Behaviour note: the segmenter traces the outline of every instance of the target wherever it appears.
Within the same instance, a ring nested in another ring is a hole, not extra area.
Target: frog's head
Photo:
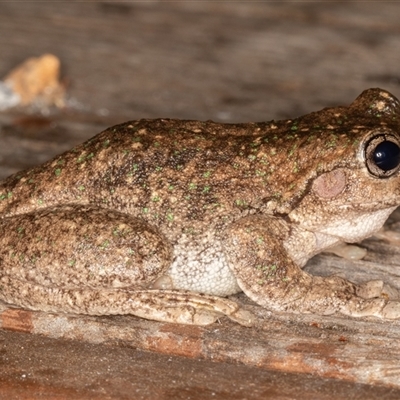
[[[400,203],[400,103],[392,94],[380,89],[369,89],[364,92],[348,107],[342,107],[322,111],[324,117],[338,115],[347,122],[339,129],[341,139],[334,150],[319,159],[317,171],[307,177],[307,188],[288,217],[308,230],[332,236],[348,242],[355,242],[369,236],[381,228],[388,216]]]

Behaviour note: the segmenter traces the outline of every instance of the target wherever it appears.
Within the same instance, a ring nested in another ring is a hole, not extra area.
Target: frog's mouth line
[[[370,213],[368,214],[373,214],[374,212],[373,210],[371,213],[371,209],[377,209],[379,206],[378,212],[381,211],[396,208],[400,205],[400,202],[396,201],[397,202],[393,201],[394,202],[390,202],[382,204],[382,202],[370,202],[354,204],[342,204],[337,206],[337,210],[352,211],[356,212],[363,211]]]

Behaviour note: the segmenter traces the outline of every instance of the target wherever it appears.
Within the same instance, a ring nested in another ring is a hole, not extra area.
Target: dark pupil
[[[380,169],[384,171],[388,171],[393,169],[397,167],[400,163],[400,150],[399,146],[395,143],[390,141],[384,141],[378,144],[374,151],[373,155],[373,159],[375,163]]]

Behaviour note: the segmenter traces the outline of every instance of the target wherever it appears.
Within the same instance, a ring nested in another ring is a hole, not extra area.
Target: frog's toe
[[[203,326],[212,324],[213,323],[223,316],[223,314],[216,312],[215,312],[208,310],[194,310],[196,311],[192,314],[192,318],[190,320],[189,318],[187,322],[179,322],[186,324]]]
[[[254,314],[247,310],[242,309],[238,309],[237,311],[227,316],[231,319],[231,320],[238,323],[243,326],[249,327],[254,326],[257,320],[256,316]]]
[[[396,301],[388,301],[383,298],[374,298],[376,299],[360,300],[352,301],[345,307],[341,310],[343,314],[348,315],[354,317],[363,317],[372,316],[384,319],[400,319],[400,302]]]
[[[384,282],[381,280],[372,280],[363,283],[357,286],[357,295],[365,299],[369,299],[376,298],[380,297],[384,286]]]
[[[389,301],[383,308],[381,312],[381,317],[387,319],[400,319],[400,302],[398,301]]]
[[[357,286],[356,291],[357,291],[357,295],[365,299],[380,298],[387,300],[396,300],[400,298],[399,291],[398,289],[390,285],[385,283],[381,280],[372,280],[363,283]]]

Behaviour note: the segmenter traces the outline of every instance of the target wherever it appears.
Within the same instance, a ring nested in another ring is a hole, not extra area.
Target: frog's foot
[[[294,307],[303,312],[313,312],[321,314],[329,314],[337,312],[354,317],[358,317],[373,316],[385,319],[400,319],[400,304],[397,290],[379,280],[371,281],[366,282],[360,285],[356,285],[340,277],[333,276],[331,277],[312,277],[312,283],[307,294],[303,299],[294,301],[290,307]]]
[[[357,295],[367,300],[363,302],[362,301],[361,310],[359,305],[353,303],[349,304],[349,314],[356,316],[360,312],[360,316],[367,315],[372,315],[386,319],[400,319],[400,294],[398,289],[380,280],[371,280],[356,286]]]
[[[356,289],[357,291],[357,295],[365,299],[382,298],[388,300],[400,300],[400,293],[398,289],[386,283],[381,280],[371,280],[358,285]]]
[[[340,277],[335,276],[327,277],[312,276],[303,271],[290,257],[284,245],[291,232],[282,222],[276,219],[251,216],[235,223],[227,232],[224,244],[227,257],[231,268],[241,289],[253,300],[262,306],[273,310],[300,313],[313,313],[323,315],[339,313],[356,317],[369,316],[391,319],[400,319],[400,303],[396,300],[399,296],[396,290],[378,281],[374,281],[358,286]]]
[[[363,259],[366,255],[368,251],[364,248],[355,245],[344,243],[340,243],[332,247],[328,248],[324,251],[330,253],[331,253],[348,260],[359,260]]]

